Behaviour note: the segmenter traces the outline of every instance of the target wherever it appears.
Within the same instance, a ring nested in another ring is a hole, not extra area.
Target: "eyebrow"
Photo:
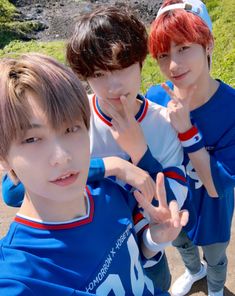
[[[40,124],[32,123],[33,124],[29,124],[29,127],[28,125],[27,130],[30,130],[35,128],[39,129],[37,128],[43,128],[44,126]]]

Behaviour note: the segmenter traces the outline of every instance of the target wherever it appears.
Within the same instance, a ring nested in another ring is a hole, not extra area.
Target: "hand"
[[[151,236],[153,241],[157,243],[161,243],[171,241],[175,239],[181,231],[182,227],[186,225],[188,221],[189,213],[185,210],[179,211],[178,205],[176,201],[171,201],[168,207],[167,203],[165,186],[164,185],[164,177],[163,173],[158,173],[157,177],[156,186],[156,195],[159,203],[158,207],[153,206],[150,201],[145,198],[140,192],[133,192],[139,204],[144,210],[148,215],[150,219],[150,224],[149,224]]]
[[[114,175],[119,179],[130,185],[140,191],[149,202],[151,202],[155,193],[155,188],[156,186],[154,181],[147,172],[139,168],[133,164],[125,160],[118,157],[107,157],[103,158],[105,169],[105,177],[111,176]]]
[[[121,96],[121,102],[123,106],[124,114],[121,114],[115,110],[111,103],[107,100],[103,102],[103,106],[105,110],[109,113],[112,118],[112,123],[111,132],[114,138],[121,148],[123,150],[131,157],[133,164],[137,164],[147,150],[147,146],[142,129],[138,122],[136,120],[133,113],[129,100],[125,96]]]
[[[190,118],[190,105],[194,91],[195,91],[195,87],[191,88],[188,93],[187,98],[180,98],[175,95],[174,91],[171,90],[167,84],[163,83],[162,86],[169,95],[171,97],[171,101],[169,102],[167,106],[168,112],[171,122],[172,125],[178,133],[183,133],[190,129],[192,126]]]

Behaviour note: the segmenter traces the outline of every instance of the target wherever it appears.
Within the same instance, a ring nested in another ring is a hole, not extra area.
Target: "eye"
[[[158,55],[157,58],[159,60],[163,59],[169,56],[168,55],[167,53],[162,53]]]
[[[93,74],[93,78],[99,78],[104,76],[104,73],[100,72],[96,72]]]
[[[182,46],[181,48],[180,46],[179,52],[182,52],[190,48],[188,47],[190,46]]]
[[[67,134],[70,133],[75,133],[80,130],[80,126],[78,125],[75,126],[67,128],[65,133]]]
[[[22,142],[22,144],[29,144],[38,142],[40,139],[41,138],[35,137],[31,137],[24,139]]]

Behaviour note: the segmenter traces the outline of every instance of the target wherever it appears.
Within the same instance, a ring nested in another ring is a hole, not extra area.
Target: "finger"
[[[171,219],[173,223],[174,227],[176,227],[176,228],[180,226],[180,222],[179,209],[177,201],[173,200],[174,201],[171,201],[169,205],[169,209],[171,213]]]
[[[161,85],[171,98],[173,100],[177,102],[180,102],[179,98],[176,96],[174,92],[166,83],[162,83]]]
[[[111,132],[116,132],[120,133],[121,129],[118,122],[113,118],[111,121],[112,125],[111,127],[110,125]]]
[[[123,96],[120,97],[120,99],[122,103],[125,115],[127,119],[131,119],[133,116],[132,107],[131,109],[130,101],[126,98],[127,97],[123,95]]]
[[[119,113],[118,113],[110,102],[107,101],[109,100],[103,100],[102,104],[102,108],[103,107],[105,112],[109,114],[112,118],[119,122],[122,122],[123,119],[122,118]]]
[[[155,215],[155,209],[153,205],[148,201],[142,193],[136,190],[135,192],[134,190],[134,195],[138,203],[144,210],[145,211],[147,212],[150,217],[154,217]]]
[[[159,207],[168,207],[166,198],[166,194],[164,178],[164,174],[163,173],[159,173],[157,174],[156,185],[156,192],[157,198],[159,202]]]
[[[152,178],[149,175],[147,183],[145,186],[146,190],[146,196],[149,202],[152,202],[153,198],[155,194],[155,191],[156,185]]]
[[[181,226],[185,226],[188,222],[189,218],[189,212],[186,210],[182,210],[182,212],[181,210],[179,214],[180,218],[180,222]]]

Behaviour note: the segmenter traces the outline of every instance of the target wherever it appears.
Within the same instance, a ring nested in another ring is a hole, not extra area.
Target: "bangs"
[[[108,7],[103,9],[99,9],[92,14],[83,16],[77,23],[73,35],[67,45],[67,49],[66,53],[68,62],[73,70],[80,78],[85,79],[94,75],[94,71],[98,69],[106,71],[119,70],[127,67],[138,62],[142,65],[148,51],[147,40],[148,39],[147,32],[144,25],[129,12],[124,10],[111,7]]]
[[[151,54],[156,59],[160,53],[169,52],[172,41],[177,44],[196,43],[201,45],[205,48],[210,41],[213,40],[212,34],[207,26],[200,17],[193,14],[180,9],[175,10],[167,12],[160,16],[152,23],[150,32],[149,41],[149,50]]]
[[[48,123],[52,129],[60,130],[65,123],[72,124],[78,121],[84,122],[87,128],[89,128],[90,114],[89,104],[85,90],[73,72],[66,67],[49,58],[39,55],[25,55],[18,61],[5,63],[5,73],[0,80],[1,110],[1,139],[5,139],[4,147],[8,150],[12,141],[22,136],[26,130],[30,125],[30,121],[32,113],[28,98],[32,95],[36,102],[42,109],[45,112]],[[2,66],[0,63],[0,70],[2,70]]]

